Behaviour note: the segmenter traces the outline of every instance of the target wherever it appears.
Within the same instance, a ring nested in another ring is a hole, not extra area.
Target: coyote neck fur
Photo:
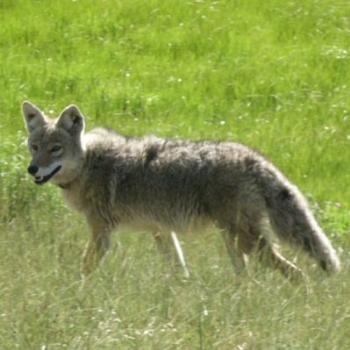
[[[63,190],[70,191],[74,186],[75,185],[79,183],[80,172],[77,171],[77,173],[76,177],[67,182],[57,183],[56,184],[57,186]]]

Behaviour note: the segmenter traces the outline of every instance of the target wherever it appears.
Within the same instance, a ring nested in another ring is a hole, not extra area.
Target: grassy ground
[[[269,1],[77,1],[1,0],[0,5],[0,267],[0,349],[343,349],[350,348],[348,333],[350,323],[349,280],[350,174],[350,100],[349,95],[350,67],[350,4],[342,0]],[[20,103],[27,98],[54,116],[70,103],[77,103],[88,118],[88,128],[98,125],[112,127],[122,133],[136,135],[151,133],[161,136],[200,139],[238,140],[259,149],[277,164],[310,198],[320,221],[341,254],[345,271],[334,277],[326,277],[302,257],[300,263],[310,275],[310,292],[306,295],[304,286],[290,284],[277,274],[252,264],[250,277],[234,278],[223,245],[216,234],[182,238],[192,273],[191,280],[183,281],[180,276],[171,276],[155,251],[151,238],[145,235],[124,235],[115,237],[116,244],[101,270],[83,285],[79,277],[80,257],[87,239],[85,222],[65,207],[58,190],[49,185],[37,189],[26,175],[27,155]]]

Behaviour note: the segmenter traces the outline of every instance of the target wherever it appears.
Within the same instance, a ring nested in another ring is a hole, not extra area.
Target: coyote
[[[95,268],[109,247],[111,231],[122,226],[135,227],[152,233],[160,250],[169,257],[172,239],[179,261],[187,273],[185,261],[176,233],[198,230],[211,224],[215,225],[222,234],[234,268],[238,273],[244,270],[249,253],[255,252],[265,262],[278,269],[285,275],[290,276],[303,274],[300,269],[281,255],[274,242],[273,236],[301,248],[310,254],[325,271],[336,272],[340,270],[340,262],[330,242],[314,218],[303,195],[274,165],[257,152],[241,144],[228,142],[170,140],[149,136],[140,138],[123,136],[113,131],[101,128],[84,133],[85,124],[84,117],[77,106],[71,105],[65,108],[57,120],[50,119],[30,102],[23,102],[23,114],[29,134],[28,145],[32,158],[28,171],[33,177],[36,184],[41,185],[49,181],[60,187],[67,202],[86,216],[92,235],[83,257],[83,273],[88,274]]]

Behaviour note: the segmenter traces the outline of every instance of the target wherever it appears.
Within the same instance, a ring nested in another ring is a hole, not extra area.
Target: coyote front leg
[[[110,240],[111,230],[107,225],[99,223],[90,223],[90,226],[92,235],[84,253],[83,258],[83,262],[82,271],[83,275],[87,275],[91,273],[98,265],[101,260],[109,248],[110,244]]]
[[[189,278],[190,274],[188,269],[186,263],[183,251],[180,243],[175,232],[173,230],[170,235],[164,234],[165,233],[154,232],[153,235],[158,249],[161,253],[167,262],[173,263],[177,266],[181,266],[183,270],[184,276],[185,278]]]

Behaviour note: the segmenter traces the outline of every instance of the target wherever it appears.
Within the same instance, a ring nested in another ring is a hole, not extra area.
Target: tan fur
[[[33,160],[28,170],[39,185],[49,181],[61,187],[64,196],[70,205],[84,214],[91,228],[92,235],[84,256],[83,272],[87,274],[91,272],[109,248],[111,231],[125,225],[152,232],[159,248],[165,256],[169,256],[169,238],[172,231],[180,233],[214,225],[220,228],[233,264],[238,272],[244,269],[247,255],[255,252],[266,262],[280,270],[284,275],[301,274],[301,270],[278,253],[271,237],[277,235],[280,239],[302,248],[318,261],[322,268],[329,271],[339,271],[340,265],[339,260],[328,239],[314,218],[304,197],[294,185],[289,182],[277,168],[258,153],[247,147],[236,143],[222,142],[165,140],[154,137],[128,138],[106,129],[95,129],[84,135],[84,117],[76,106],[68,106],[57,120],[48,119],[36,106],[24,101],[23,112],[29,133],[28,144]],[[173,233],[172,237],[182,266],[186,268],[177,236]]]

